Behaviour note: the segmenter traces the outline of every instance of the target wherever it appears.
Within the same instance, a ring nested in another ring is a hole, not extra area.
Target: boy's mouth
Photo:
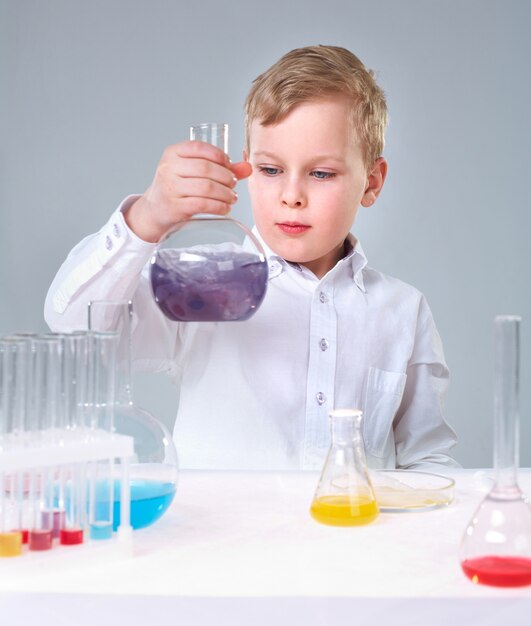
[[[311,226],[295,222],[282,222],[276,224],[280,230],[288,234],[299,234],[304,232],[308,230]]]

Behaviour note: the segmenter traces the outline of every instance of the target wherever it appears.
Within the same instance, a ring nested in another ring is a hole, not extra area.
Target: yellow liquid
[[[353,497],[346,495],[339,495],[335,496],[325,496],[315,499],[311,506],[310,512],[313,518],[317,521],[324,524],[339,526],[350,526],[367,524],[371,522],[378,516],[379,510],[376,501],[367,498]]]
[[[22,532],[12,531],[14,532],[4,532],[0,533],[0,557],[10,557],[22,555]]]

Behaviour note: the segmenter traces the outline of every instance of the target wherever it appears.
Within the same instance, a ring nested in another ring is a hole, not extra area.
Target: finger
[[[184,178],[203,178],[208,179],[229,187],[234,187],[237,181],[231,170],[226,167],[205,159],[185,158],[180,158],[173,167],[171,173]]]
[[[228,166],[234,175],[238,180],[244,179],[248,177],[252,174],[252,167],[250,163],[246,161],[242,161],[244,162],[232,163]]]
[[[228,156],[219,148],[209,143],[197,141],[187,141],[169,146],[164,150],[164,157],[172,159],[176,157],[191,158],[201,158],[215,162],[227,166],[231,162]]]
[[[202,178],[183,178],[176,182],[176,195],[181,198],[199,198],[215,200],[227,204],[233,204],[237,199],[237,194],[230,188],[213,180]]]
[[[175,203],[176,213],[179,216],[179,220],[174,221],[182,221],[183,217],[187,219],[199,213],[204,213],[218,215],[225,215],[229,213],[231,209],[231,205],[220,201],[206,198],[194,197],[191,197],[182,199]]]

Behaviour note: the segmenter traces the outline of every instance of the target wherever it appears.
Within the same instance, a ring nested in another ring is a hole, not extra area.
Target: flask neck
[[[330,424],[331,440],[332,446],[350,446],[360,441],[361,439],[361,415],[336,416],[332,415],[330,417]]]
[[[115,380],[115,402],[119,405],[132,405],[131,357],[132,318],[133,312],[132,303],[127,301],[91,301],[89,305],[89,329],[95,331],[113,331],[118,333],[118,339],[116,355]]]
[[[497,316],[495,322],[495,374],[494,397],[494,464],[496,479],[495,489],[508,489],[517,486],[517,477],[519,450],[519,361],[520,341],[519,332],[520,318],[515,316]]]

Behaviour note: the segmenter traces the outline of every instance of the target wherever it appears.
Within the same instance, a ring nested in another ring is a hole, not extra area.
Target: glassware
[[[0,453],[21,444],[23,438],[25,414],[25,385],[27,365],[27,343],[23,339],[9,338],[0,338]],[[10,557],[22,555],[23,536],[27,537],[27,529],[23,528],[22,504],[23,494],[22,475],[20,471],[5,472],[0,470],[0,557]]]
[[[504,587],[517,587],[531,584],[531,508],[527,499],[520,489],[517,482],[518,454],[519,386],[519,353],[520,345],[519,332],[521,319],[516,316],[496,316],[495,321],[494,451],[495,483],[474,514],[466,530],[461,547],[461,565],[465,575],[475,583]]]
[[[268,277],[268,267],[263,248],[252,232],[239,222],[230,218],[211,216],[196,216],[180,224],[159,246],[151,260],[150,277],[153,296],[164,315],[173,321],[241,321],[250,318],[257,310],[265,296]],[[192,140],[208,142],[227,152],[228,138],[228,124],[202,124],[191,128],[190,136]]]
[[[361,429],[362,411],[355,409],[340,409],[329,412],[331,436],[331,443],[314,497],[310,510],[312,517],[320,523],[338,526],[363,525],[371,522],[378,516],[379,511],[367,466],[363,439]]]
[[[382,469],[371,472],[372,483],[380,512],[414,512],[429,511],[447,506],[452,502],[455,482],[452,478],[432,473],[410,470],[388,469]]]
[[[99,432],[115,432],[115,413],[117,406],[116,398],[117,364],[119,333],[115,328],[113,332],[91,332],[89,338],[92,361],[90,369],[89,390],[90,429],[89,437],[98,437]],[[114,492],[119,493],[118,479],[114,480],[113,470],[114,459],[108,459],[90,462],[88,469],[89,495],[88,517],[90,538],[97,540],[108,539],[112,537],[113,530],[117,530],[119,520],[114,521],[114,515],[119,513],[118,507],[114,507]]]
[[[22,439],[25,428],[26,409],[25,405],[26,397],[26,380],[28,364],[28,345],[25,339],[14,337],[5,337],[0,340],[0,451],[4,448],[16,445],[16,441]]]
[[[142,528],[154,523],[166,512],[175,496],[178,478],[178,457],[171,435],[163,424],[148,412],[134,404],[132,396],[131,377],[131,328],[133,311],[131,302],[121,301],[93,301],[89,303],[88,316],[89,330],[107,331],[112,330],[119,333],[116,374],[116,399],[114,415],[114,429],[116,433],[133,437],[135,456],[130,466],[131,524],[134,529]],[[114,493],[114,530],[120,524],[120,496],[118,483],[116,483]]]
[[[28,335],[27,339],[31,352],[28,390],[27,403],[27,428],[35,445],[44,447],[58,441],[58,423],[61,400],[60,366],[62,355],[62,345],[59,338],[50,336]],[[53,537],[59,533],[58,524],[62,513],[55,507],[54,490],[54,477],[50,467],[32,468],[29,475],[29,501],[32,508],[32,518],[30,526],[28,544],[31,551],[51,550]]]

